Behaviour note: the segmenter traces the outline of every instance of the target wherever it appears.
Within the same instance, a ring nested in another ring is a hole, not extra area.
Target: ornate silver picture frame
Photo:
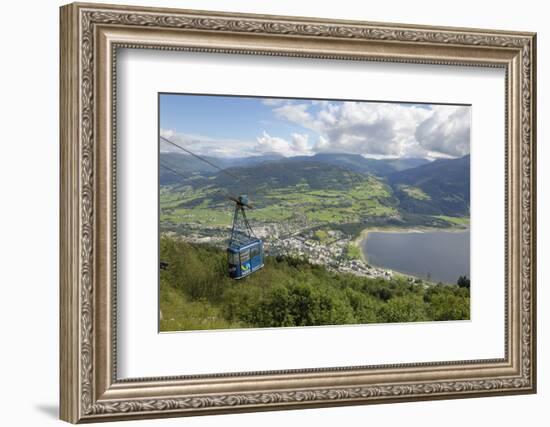
[[[61,151],[60,254],[60,418],[71,423],[269,410],[531,393],[536,392],[536,100],[536,35],[532,33],[361,22],[76,3],[61,7],[60,120]],[[395,364],[324,367],[165,377],[119,378],[117,364],[117,259],[116,206],[117,52],[122,49],[146,49],[219,54],[311,58],[319,60],[368,61],[410,64],[438,64],[448,66],[496,67],[504,70],[505,128],[505,175],[501,177],[505,185],[504,274],[504,358]]]

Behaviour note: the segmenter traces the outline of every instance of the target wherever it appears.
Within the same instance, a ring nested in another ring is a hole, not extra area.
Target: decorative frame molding
[[[536,35],[531,33],[431,27],[317,19],[88,4],[73,4],[61,7],[60,133],[61,137],[60,300],[60,347],[61,419],[72,422],[96,421],[341,405],[526,393],[536,391],[536,276],[535,69]],[[166,378],[116,379],[116,187],[114,177],[116,173],[116,50],[121,47],[340,59],[496,67],[506,68],[506,103],[506,326],[505,359],[368,367],[354,367]]]

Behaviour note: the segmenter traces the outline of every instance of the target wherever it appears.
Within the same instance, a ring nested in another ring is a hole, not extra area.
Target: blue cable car
[[[263,257],[263,241],[255,236],[246,216],[245,208],[252,209],[253,207],[248,201],[247,195],[241,195],[237,198],[231,197],[229,199],[236,203],[235,208],[230,241],[227,249],[228,257],[228,269],[230,278],[239,279],[245,277],[258,270],[264,266]],[[158,137],[165,142],[208,164],[234,179],[238,182],[244,179],[222,168],[221,168],[210,161],[164,137]],[[160,163],[160,166],[184,178],[189,177],[181,174],[176,170]],[[168,263],[161,261],[160,266],[161,270],[168,268]]]
[[[260,269],[264,266],[263,257],[263,241],[255,236],[246,216],[245,207],[252,210],[252,206],[248,203],[248,199],[246,195],[242,195],[237,198],[229,198],[236,203],[235,207],[231,237],[227,250],[228,256],[228,268],[229,276],[234,279],[241,279]]]
[[[227,248],[228,255],[228,260],[229,276],[235,279],[239,279],[248,275],[258,270],[264,266],[263,261],[263,242],[259,239],[253,239],[241,246],[235,243]]]

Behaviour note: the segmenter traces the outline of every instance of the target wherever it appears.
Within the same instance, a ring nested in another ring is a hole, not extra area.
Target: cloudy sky
[[[427,158],[458,157],[468,154],[470,150],[470,106],[344,101],[324,101],[289,99],[163,94],[160,97],[160,127],[162,135],[198,154],[222,157],[243,157],[271,153],[277,153],[285,156],[308,155],[327,152],[357,154],[374,158],[423,157]],[[178,149],[161,142],[161,151],[172,151]]]

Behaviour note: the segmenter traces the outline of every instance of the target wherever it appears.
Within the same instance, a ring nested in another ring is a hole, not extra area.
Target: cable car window
[[[250,257],[253,258],[259,256],[260,252],[260,248],[259,245],[255,245],[257,246],[252,247],[250,251]]]
[[[241,263],[242,263],[249,260],[250,258],[250,250],[248,249],[245,250],[240,252],[240,257]]]
[[[239,264],[239,253],[230,253],[230,255],[229,260],[230,264],[237,265]]]

